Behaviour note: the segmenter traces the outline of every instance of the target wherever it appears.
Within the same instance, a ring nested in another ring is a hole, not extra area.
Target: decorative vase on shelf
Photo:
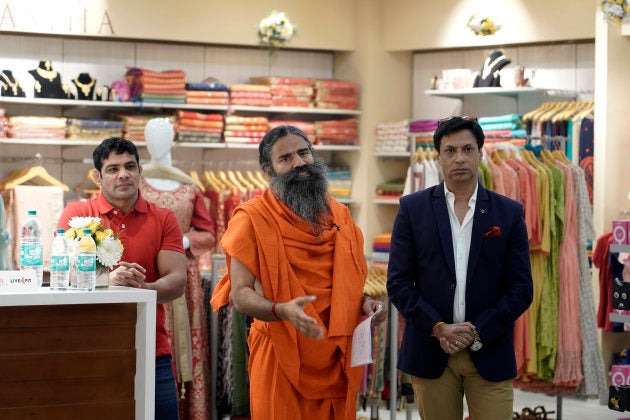
[[[104,267],[97,267],[96,272],[96,288],[105,288],[109,287],[109,272],[108,268]]]

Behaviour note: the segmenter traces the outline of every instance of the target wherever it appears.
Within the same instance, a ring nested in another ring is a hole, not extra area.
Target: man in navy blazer
[[[522,204],[483,188],[478,181],[478,168],[481,160],[484,134],[476,119],[471,117],[453,117],[441,120],[434,134],[434,143],[445,182],[401,198],[392,233],[387,286],[389,297],[405,320],[405,327],[398,360],[398,368],[410,375],[419,412],[423,420],[461,420],[463,416],[463,397],[465,394],[471,419],[512,419],[513,393],[512,380],[516,375],[513,328],[515,322],[531,305],[533,293],[528,241]]]

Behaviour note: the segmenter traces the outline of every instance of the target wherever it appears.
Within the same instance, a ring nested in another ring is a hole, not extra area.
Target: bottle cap
[[[92,233],[91,229],[84,229],[83,232],[85,234],[91,235]]]
[[[28,210],[27,214],[30,215],[36,215],[37,213],[37,211],[35,210]]]
[[[65,229],[61,228],[57,228],[59,229],[56,229],[56,233],[59,235],[63,235],[65,233]]]

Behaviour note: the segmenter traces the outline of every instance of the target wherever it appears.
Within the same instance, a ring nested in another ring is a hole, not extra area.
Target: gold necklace
[[[485,79],[489,76],[492,71],[492,70],[496,64],[497,64],[502,60],[506,58],[505,55],[501,55],[490,63],[489,61],[491,57],[487,57],[484,64],[482,71],[482,78]]]
[[[53,81],[58,75],[58,73],[54,70],[45,70],[37,66],[36,70],[39,75],[43,78],[44,78],[50,81],[48,82],[53,82]]]
[[[95,83],[96,79],[90,79],[92,80],[88,83],[84,84],[79,81],[76,77],[73,81],[78,88],[80,88],[84,95],[85,96],[89,96],[91,88],[92,88]]]
[[[4,80],[5,80],[7,85],[11,88],[14,96],[17,96],[18,92],[18,89],[19,83],[16,79],[14,82],[11,82],[8,76],[4,73],[1,74],[1,75]]]

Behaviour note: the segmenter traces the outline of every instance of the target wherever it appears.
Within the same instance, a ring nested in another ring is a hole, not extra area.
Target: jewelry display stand
[[[511,63],[511,60],[507,57],[499,50],[493,50],[488,55],[482,67],[480,73],[476,76],[473,87],[501,87],[499,73],[502,68]]]
[[[34,91],[34,97],[39,98],[51,98],[60,99],[68,97],[64,92],[61,81],[61,77],[59,73],[52,69],[52,64],[50,60],[43,60],[39,62],[39,66],[35,69],[28,71],[35,80]]]
[[[26,97],[25,93],[18,80],[13,76],[12,71],[8,70],[3,70],[0,74],[0,81],[2,85],[0,89],[1,96],[10,97]]]
[[[76,87],[77,99],[82,100],[94,100],[94,93],[95,89],[96,79],[92,78],[89,73],[80,73],[77,77],[72,80],[72,82]]]

